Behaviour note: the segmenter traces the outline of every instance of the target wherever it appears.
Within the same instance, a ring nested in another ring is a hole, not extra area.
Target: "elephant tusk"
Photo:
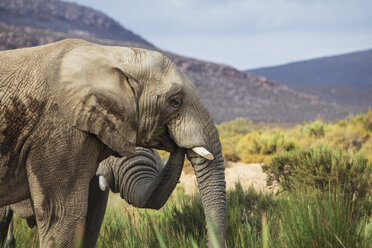
[[[107,180],[102,176],[99,176],[99,186],[102,191],[105,191],[109,188]]]
[[[208,160],[213,160],[214,158],[214,157],[206,148],[202,147],[195,147],[191,149],[193,150],[192,151],[196,152],[195,153]]]

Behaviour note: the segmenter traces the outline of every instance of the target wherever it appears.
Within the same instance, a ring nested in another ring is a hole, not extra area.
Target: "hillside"
[[[90,37],[123,41],[128,41],[134,43],[138,43],[153,47],[153,45],[139,36],[124,28],[119,23],[100,12],[87,7],[80,6],[74,3],[67,2],[56,0],[0,0],[0,21],[10,25],[23,26],[27,26],[35,28],[51,30],[57,32],[62,32],[73,36]]]
[[[352,106],[363,109],[372,106],[372,97],[370,97],[372,93],[372,49],[369,50],[309,60],[303,61],[277,66],[248,70],[250,72],[284,84],[294,89],[318,96],[322,99],[331,102]]]
[[[228,66],[193,59],[162,51],[186,73],[194,83],[216,122],[227,121],[239,117],[244,117],[256,121],[274,121],[299,122],[320,117],[327,119],[337,119],[346,116],[351,110],[336,104],[330,104],[320,100],[316,97],[297,92],[287,87],[249,73],[240,71]],[[40,45],[70,37],[81,38],[101,44],[143,47],[156,50],[151,43],[130,32],[135,38],[123,35],[114,37],[107,33],[116,33],[107,27],[114,27],[118,30],[126,30],[111,19],[100,12],[74,4],[60,1],[30,0],[23,0],[11,1],[7,0],[0,3],[0,17],[3,21],[0,25],[0,49],[12,49],[22,47]],[[44,12],[48,12],[48,18],[43,17]],[[10,16],[9,20],[4,21],[5,16]],[[97,27],[97,33],[90,27]],[[4,2],[12,3],[5,7]],[[78,33],[72,30],[80,30]],[[32,26],[27,25],[32,22]]]
[[[192,59],[166,53],[166,55],[190,77],[198,89],[204,101],[209,108],[214,118],[219,122],[234,119],[237,117],[245,117],[252,120],[259,121],[274,121],[297,122],[313,119],[317,117],[321,117],[327,119],[336,119],[346,114],[346,110],[337,105],[331,104],[321,101],[316,97],[295,91],[287,87],[266,79],[249,73],[243,72],[229,66],[211,63]]]

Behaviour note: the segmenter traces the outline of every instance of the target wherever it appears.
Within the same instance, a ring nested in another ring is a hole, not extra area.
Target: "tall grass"
[[[244,191],[238,183],[235,189],[227,192],[227,200],[228,219],[227,228],[227,247],[358,247],[367,248],[372,241],[371,224],[368,225],[369,218],[364,209],[359,209],[350,198],[345,197],[336,190],[325,193],[311,191],[305,191],[289,192],[275,197],[271,193],[257,192],[252,188]],[[96,247],[207,247],[207,242],[204,215],[199,194],[189,196],[182,194],[175,194],[167,205],[158,211],[136,209],[126,204],[116,195],[110,195],[110,201]],[[31,230],[27,228],[25,222],[17,219],[15,227],[18,247],[38,247],[36,229]]]
[[[277,234],[278,232],[277,240],[271,240],[272,247],[338,247],[342,248],[349,247],[369,247],[372,242],[372,233],[365,233],[369,220],[368,216],[364,210],[358,208],[359,205],[352,201],[350,197],[346,197],[337,190],[332,191],[327,194],[323,194],[319,192],[309,192],[303,191],[299,193],[293,193],[282,196],[278,207],[275,211],[275,215],[277,219]]]

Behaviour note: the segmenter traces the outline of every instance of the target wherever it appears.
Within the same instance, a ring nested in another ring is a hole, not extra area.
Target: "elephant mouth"
[[[151,138],[146,139],[144,140],[140,140],[139,144],[136,145],[138,146],[148,148],[152,148],[160,150],[164,150],[171,153],[176,151],[179,148],[175,142],[170,138],[167,127],[165,125],[154,130],[150,136]]]
[[[154,135],[152,135],[152,138],[150,142],[143,147],[153,148],[161,150],[164,150],[171,153],[176,151],[179,148],[183,148],[189,150],[191,150],[198,155],[203,158],[208,160],[212,160],[215,158],[214,157],[211,152],[210,152],[203,146],[199,146],[183,147],[182,145],[178,145],[177,142],[172,139],[169,134],[168,129],[166,126],[162,126],[154,131]]]

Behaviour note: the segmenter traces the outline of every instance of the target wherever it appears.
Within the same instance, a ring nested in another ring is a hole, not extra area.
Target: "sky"
[[[69,0],[101,11],[117,21],[125,27],[145,39],[159,48],[182,55],[199,59],[233,66],[239,69],[251,69],[282,64],[297,61],[363,50],[372,49],[372,0]]]

